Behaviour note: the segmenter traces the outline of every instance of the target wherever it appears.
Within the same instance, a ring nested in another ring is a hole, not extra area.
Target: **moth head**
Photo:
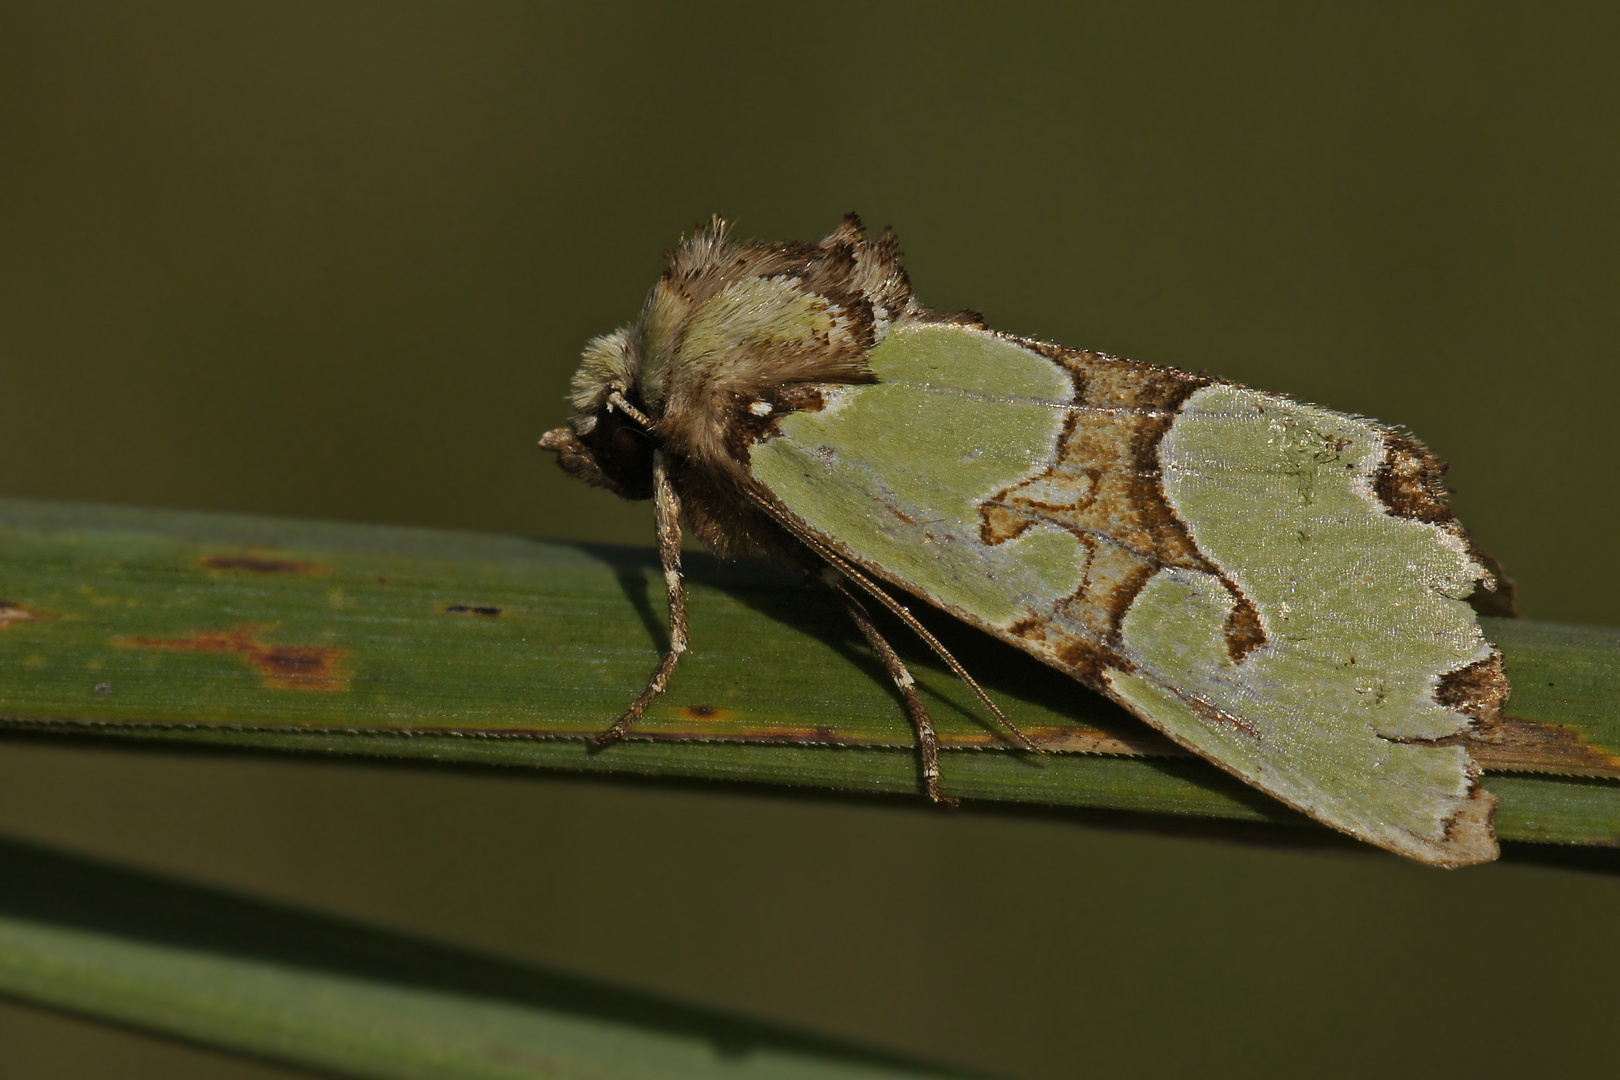
[[[563,468],[577,477],[630,498],[650,497],[653,449],[660,446],[675,456],[716,464],[764,426],[759,421],[795,400],[795,387],[871,381],[864,358],[901,320],[932,315],[914,303],[892,231],[869,240],[854,214],[817,243],[734,243],[726,223],[718,217],[668,253],[666,271],[649,295],[635,324],[591,340],[573,381],[571,426],[549,433],[542,444],[558,451]]]
[[[557,451],[559,464],[570,475],[629,499],[648,499],[653,493],[653,454],[655,443],[637,388],[633,329],[627,326],[589,341],[572,382],[571,402],[573,410],[569,426],[548,432],[540,441],[543,447]]]

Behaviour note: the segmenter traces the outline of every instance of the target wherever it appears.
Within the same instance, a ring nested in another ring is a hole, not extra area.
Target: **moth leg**
[[[932,719],[915,687],[915,680],[899,656],[875,625],[866,609],[840,580],[832,584],[844,600],[847,610],[890,675],[901,695],[917,738],[925,791],[931,802],[953,808],[958,800],[944,795],[941,789],[938,738]]]
[[[664,575],[668,608],[670,644],[646,686],[625,712],[611,727],[588,740],[592,751],[599,751],[621,738],[642,715],[653,699],[665,690],[682,655],[688,648],[688,633],[686,616],[686,595],[681,569],[680,502],[668,477],[667,461],[662,450],[656,450],[653,459],[655,523],[661,563]]]
[[[839,580],[828,579],[834,588],[848,599],[853,596],[846,588],[846,582],[853,581],[893,613],[926,644],[993,714],[1005,730],[1024,748],[1047,757],[1048,752],[1029,738],[1022,730],[1009,719],[965,668],[925,626],[905,607],[886,593],[867,577],[851,565],[840,560],[832,570]],[[830,563],[833,556],[827,555]]]
[[[768,499],[758,499],[754,504],[827,563],[828,583],[847,598],[851,595],[845,586],[852,582],[889,610],[930,647],[947,666],[978,698],[1019,746],[1047,757],[1048,751],[1035,743],[1009,719],[977,682],[944,646],[906,607],[890,596],[851,562]]]

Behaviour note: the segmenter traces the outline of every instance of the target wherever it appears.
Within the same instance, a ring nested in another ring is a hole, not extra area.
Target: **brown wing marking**
[[[1058,620],[1030,619],[1012,628],[1011,634],[1039,643],[1080,677],[1096,687],[1104,667],[1129,667],[1113,647],[1124,615],[1148,580],[1165,567],[1196,569],[1220,577],[1234,598],[1234,611],[1227,624],[1227,647],[1236,662],[1266,640],[1255,606],[1199,549],[1162,492],[1157,447],[1187,397],[1215,381],[1207,377],[1033,341],[1014,339],[1065,368],[1074,380],[1075,394],[1053,465],[1043,473],[997,493],[982,505],[981,540],[990,545],[1013,539],[1036,524],[1058,525],[1077,537],[1089,557],[1081,587],[1055,607]]]
[[[1387,512],[1393,516],[1424,522],[1453,534],[1467,545],[1470,555],[1487,571],[1468,600],[1479,614],[1516,617],[1512,584],[1495,560],[1478,549],[1448,506],[1443,479],[1448,466],[1425,445],[1407,435],[1392,433],[1386,436],[1385,456],[1373,476],[1373,490]],[[1490,656],[1441,676],[1434,697],[1441,704],[1472,718],[1471,738],[1489,740],[1503,721],[1509,685],[1500,651],[1493,648]]]

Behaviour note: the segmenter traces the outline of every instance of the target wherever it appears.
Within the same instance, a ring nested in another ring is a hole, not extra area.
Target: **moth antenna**
[[[935,803],[947,807],[955,807],[959,801],[942,793],[937,733],[928,710],[916,690],[915,681],[904,663],[873,622],[866,609],[840,578],[833,586],[843,598],[849,613],[888,672],[900,693],[917,737],[924,787],[928,798]]]
[[[686,617],[686,597],[681,568],[680,502],[669,479],[667,461],[662,450],[655,450],[653,458],[654,508],[660,559],[664,575],[668,605],[670,644],[647,685],[625,712],[611,727],[588,740],[591,751],[600,751],[625,735],[654,699],[665,690],[678,663],[688,646],[688,631]],[[639,422],[646,420],[620,398],[617,405]],[[616,390],[609,400],[619,395]]]
[[[625,414],[650,433],[654,423],[643,413],[628,402],[621,390],[615,389],[606,397],[606,404],[609,409],[617,409]]]

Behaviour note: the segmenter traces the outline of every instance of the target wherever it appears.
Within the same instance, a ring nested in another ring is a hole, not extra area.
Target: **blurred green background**
[[[1620,10],[1610,5],[964,4],[34,3],[4,0],[0,14],[0,494],[457,527],[649,544],[649,512],[567,481],[533,443],[562,417],[566,381],[583,340],[632,318],[675,237],[717,210],[760,238],[816,238],[850,209],[899,230],[918,295],[931,306],[980,308],[995,327],[1226,376],[1411,427],[1451,462],[1458,512],[1518,579],[1525,615],[1572,622],[1620,623],[1615,342],[1620,338]],[[841,801],[518,775],[0,744],[0,831],[1015,1077],[1098,1075],[1573,1075],[1608,1060],[1620,942],[1620,877],[1523,864],[1444,874],[1352,848],[1295,852],[1115,828],[1095,818],[932,812],[912,800]],[[0,1026],[10,1077],[297,1075],[7,1005]]]

